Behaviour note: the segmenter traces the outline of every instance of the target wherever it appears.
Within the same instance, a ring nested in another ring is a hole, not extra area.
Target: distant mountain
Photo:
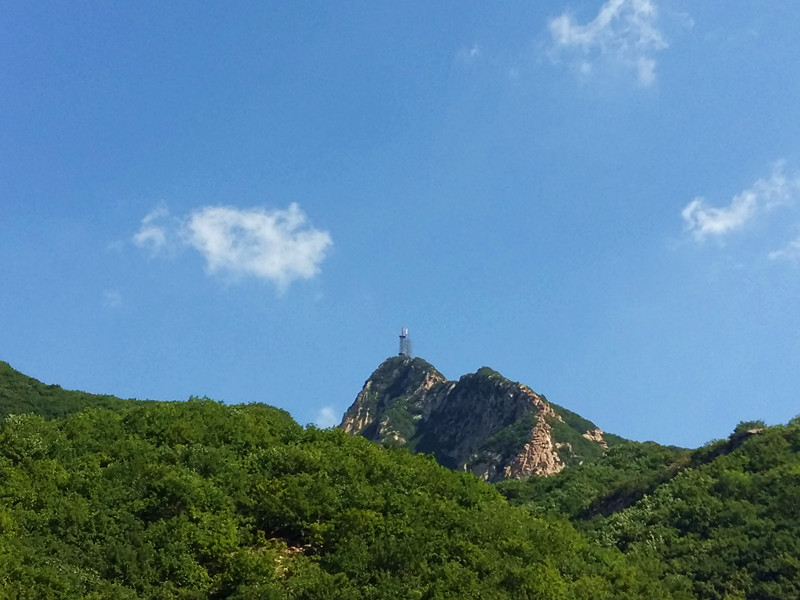
[[[433,454],[439,463],[452,469],[470,471],[485,480],[493,482],[509,478],[516,479],[533,475],[548,476],[559,472],[567,466],[598,459],[609,446],[625,440],[616,436],[605,434],[593,423],[551,402],[525,385],[509,380],[490,368],[484,367],[455,381],[449,381],[426,360],[401,355],[387,359],[371,375],[344,416],[340,427],[349,433],[391,446],[405,446],[413,451]]]
[[[59,418],[79,411],[89,407],[100,407],[114,409],[133,402],[135,400],[125,400],[109,395],[100,395],[77,391],[64,390],[59,385],[47,385],[12,368],[8,363],[0,361],[0,420],[4,419],[10,414],[35,414],[50,418]]]

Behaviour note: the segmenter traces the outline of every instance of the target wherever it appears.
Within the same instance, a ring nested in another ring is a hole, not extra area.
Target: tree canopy
[[[287,413],[265,405],[225,406],[203,398],[183,403],[140,403],[114,411],[95,407],[49,422],[39,415],[10,415],[0,428],[0,587],[12,598],[308,598],[321,599],[444,598],[673,598],[667,585],[655,584],[617,549],[592,544],[566,521],[534,517],[526,509],[511,507],[494,488],[467,474],[449,471],[425,456],[411,456],[406,450],[385,448],[336,430],[303,429]]]
[[[428,455],[413,455],[405,448],[384,447],[340,431],[301,427],[284,411],[262,404],[227,406],[202,397],[183,402],[139,402],[64,390],[25,377],[0,362],[0,599],[299,599],[348,600],[480,598],[493,599],[754,599],[797,600],[800,588],[800,421],[770,428],[758,421],[741,423],[730,437],[691,451],[648,443],[617,443],[595,461],[572,466],[555,476],[488,485],[470,474],[447,470]]]

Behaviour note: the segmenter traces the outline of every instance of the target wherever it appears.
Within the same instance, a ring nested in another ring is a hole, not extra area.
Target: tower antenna
[[[411,341],[408,335],[408,329],[405,327],[401,328],[401,333],[399,337],[399,355],[402,356],[410,357],[412,352],[411,347]]]

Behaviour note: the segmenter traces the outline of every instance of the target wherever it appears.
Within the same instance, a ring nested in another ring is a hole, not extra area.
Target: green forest
[[[487,484],[468,474],[444,469],[430,457],[379,445],[341,431],[301,427],[284,411],[262,404],[228,406],[203,397],[181,402],[139,402],[67,391],[34,381],[0,362],[0,599],[82,598],[93,599],[448,599],[798,599],[800,588],[800,422],[768,428],[759,423],[743,424],[728,438],[692,451],[634,442],[615,445],[595,461],[574,466],[553,477]]]

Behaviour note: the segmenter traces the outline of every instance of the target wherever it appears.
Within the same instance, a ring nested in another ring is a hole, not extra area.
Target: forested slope
[[[568,517],[596,543],[623,550],[630,559],[654,560],[665,567],[664,578],[680,577],[689,580],[695,598],[729,600],[739,598],[789,600],[800,598],[800,422],[795,420],[786,426],[763,427],[757,423],[742,424],[727,440],[717,441],[692,452],[681,452],[653,444],[631,444],[611,449],[600,462],[581,466],[549,479],[502,483],[502,490],[514,504],[525,505],[535,513],[547,512]]]
[[[10,414],[38,414],[48,418],[62,417],[89,407],[102,407],[115,409],[135,401],[123,400],[113,396],[93,394],[77,391],[64,390],[59,385],[47,385],[12,368],[8,363],[0,361],[0,421]]]
[[[356,599],[531,598],[688,598],[646,572],[648,563],[634,564],[616,549],[591,544],[565,520],[540,519],[507,504],[495,489],[470,475],[448,471],[429,458],[382,447],[338,430],[301,429],[284,411],[261,405],[225,406],[205,399],[180,403],[141,403],[115,411],[92,409],[51,421],[33,415],[8,417],[0,428],[0,589],[4,598],[260,598]]]
[[[178,403],[126,401],[48,386],[0,364],[0,548],[0,599],[80,598],[99,599],[435,599],[753,599],[796,600],[800,595],[800,420],[776,427],[743,423],[731,437],[692,451],[645,443],[619,443],[595,461],[572,466],[554,477],[504,481],[495,488],[466,473],[447,470],[427,455],[411,455],[407,449],[384,447],[340,431],[299,427],[285,411],[264,405],[226,406],[203,398]]]

